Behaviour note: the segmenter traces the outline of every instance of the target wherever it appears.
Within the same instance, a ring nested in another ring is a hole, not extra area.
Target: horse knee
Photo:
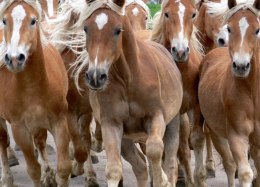
[[[248,165],[249,166],[240,167],[238,171],[238,175],[240,183],[243,185],[251,184],[253,180],[253,172],[250,166]]]
[[[112,181],[112,182],[114,181],[119,182],[122,178],[123,177],[122,174],[122,165],[121,163],[115,164],[116,163],[110,164],[108,163],[106,174],[107,179],[108,181]]]
[[[146,154],[149,159],[153,162],[153,161],[157,161],[161,160],[164,148],[164,145],[162,139],[156,138],[148,138],[147,142],[146,143]]]
[[[70,176],[72,169],[72,164],[70,160],[64,160],[59,163],[61,164],[58,164],[57,169],[57,173],[61,179],[68,179],[69,175]]]
[[[40,181],[41,175],[41,168],[39,163],[35,163],[34,165],[28,165],[27,171],[29,175],[33,181]]]
[[[190,138],[191,144],[193,148],[198,147],[203,147],[205,142],[205,137],[203,133],[196,132],[192,132]]]

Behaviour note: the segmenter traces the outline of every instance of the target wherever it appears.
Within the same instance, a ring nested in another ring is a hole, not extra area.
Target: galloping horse
[[[75,27],[84,28],[86,35],[86,49],[88,53],[88,59],[83,65],[87,66],[85,78],[90,91],[90,101],[95,119],[100,122],[107,158],[106,174],[109,187],[117,187],[122,177],[122,164],[120,156],[121,150],[122,137],[139,142],[146,142],[146,155],[151,162],[151,166],[153,171],[153,185],[162,187],[169,186],[175,186],[177,178],[177,151],[179,143],[179,127],[178,120],[174,120],[178,115],[182,100],[182,91],[181,76],[169,53],[161,45],[151,42],[146,42],[135,37],[128,18],[124,14],[124,5],[125,1],[120,0],[98,1],[90,1],[82,10],[79,19],[75,24]],[[138,181],[138,186],[141,187],[147,186],[147,176],[143,175],[143,181]],[[164,161],[162,164],[162,158],[164,149]]]
[[[258,18],[260,7],[260,0],[255,0],[253,5],[246,3],[237,5],[235,0],[229,0],[226,5],[230,10],[222,13],[225,17],[229,34],[229,48],[218,48],[209,53],[203,60],[201,64],[201,74],[199,88],[199,98],[201,106],[201,110],[211,134],[212,140],[217,150],[220,154],[223,160],[224,167],[228,177],[228,183],[229,187],[235,187],[234,179],[237,166],[238,168],[238,175],[240,186],[245,187],[251,186],[253,178],[253,172],[248,161],[248,152],[249,148],[258,173],[255,186],[260,186],[260,178],[259,147],[260,149],[259,129],[260,115],[259,117],[260,95],[259,84],[260,80],[259,53],[259,44],[258,40],[260,27]]]
[[[58,186],[68,186],[71,169],[71,164],[69,159],[68,150],[69,137],[67,130],[67,105],[66,96],[68,88],[68,83],[66,71],[61,58],[57,51],[50,45],[46,41],[42,32],[40,23],[42,10],[38,1],[26,0],[13,0],[9,1],[3,1],[0,8],[0,14],[4,27],[4,39],[1,44],[0,53],[2,65],[1,69],[0,84],[1,88],[9,87],[0,98],[0,108],[1,124],[6,120],[11,123],[14,139],[21,149],[25,157],[28,173],[33,181],[34,186],[41,186],[41,168],[34,155],[34,147],[32,139],[38,140],[38,137],[45,133],[46,129],[50,131],[54,137],[57,148],[57,157],[58,161],[56,179]],[[2,185],[13,186],[12,181],[3,181]],[[36,145],[40,146],[36,141]]]
[[[193,112],[193,130],[191,134],[191,142],[193,146],[196,160],[195,165],[195,170],[194,174],[195,178],[195,185],[201,187],[206,185],[205,183],[206,173],[203,162],[204,135],[202,127],[203,127],[203,118],[201,115],[197,93],[199,77],[199,67],[203,52],[200,44],[196,36],[196,28],[193,26],[196,18],[196,9],[194,4],[190,0],[168,1],[164,1],[162,5],[162,11],[158,20],[154,25],[152,33],[151,40],[155,41],[163,45],[172,53],[172,57],[175,61],[182,75],[184,94],[182,106],[180,111],[181,117],[181,136],[179,154],[180,162],[184,167],[186,179],[186,183],[188,186],[192,186],[194,182],[191,170],[190,158],[191,158],[188,141],[190,134],[190,126],[189,121],[187,118],[187,113]]]
[[[148,28],[148,22],[150,19],[150,11],[148,6],[141,0],[127,0],[125,6],[126,14],[133,28],[133,30],[137,31],[138,30],[144,30]]]

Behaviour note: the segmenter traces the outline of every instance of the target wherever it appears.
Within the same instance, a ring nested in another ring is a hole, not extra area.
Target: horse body
[[[40,157],[46,157],[45,144],[47,135],[46,130],[48,130],[53,134],[57,148],[57,157],[58,159],[56,181],[59,186],[68,186],[71,165],[68,156],[68,145],[69,139],[67,131],[67,105],[66,96],[68,89],[68,83],[66,70],[59,54],[53,47],[45,42],[41,31],[36,20],[40,19],[41,9],[38,2],[30,1],[11,1],[9,2],[4,2],[1,7],[4,27],[4,41],[1,48],[5,66],[1,67],[1,73],[5,76],[1,76],[1,86],[10,88],[0,98],[1,103],[0,112],[1,118],[10,122],[15,140],[23,152],[27,163],[28,173],[32,179],[35,186],[40,186],[41,178],[44,180],[46,169],[48,162],[46,158],[42,168],[44,171],[41,176],[40,166],[34,155],[34,147],[32,139],[33,137],[37,148],[40,148]],[[13,32],[11,27],[5,25],[13,23],[13,28],[20,27]],[[19,36],[14,41],[12,33],[13,33]]]
[[[229,186],[235,186],[234,179],[236,168],[238,166],[238,177],[241,186],[251,186],[253,178],[253,172],[248,162],[247,155],[250,147],[250,154],[255,162],[258,174],[260,170],[258,161],[259,159],[259,142],[257,135],[259,132],[259,101],[259,46],[258,40],[259,24],[257,16],[260,9],[259,5],[259,1],[255,1],[253,6],[249,4],[243,4],[237,5],[235,1],[227,1],[231,10],[228,13],[227,21],[230,38],[229,48],[216,49],[207,55],[203,61],[201,67],[201,79],[199,87],[199,96],[202,112],[209,127],[213,142],[217,150],[223,158],[223,162],[228,178],[228,182]],[[260,184],[259,174],[256,179],[256,187]]]

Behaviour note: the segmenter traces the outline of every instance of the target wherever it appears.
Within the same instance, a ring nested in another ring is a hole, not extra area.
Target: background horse
[[[189,0],[182,0],[178,1],[164,1],[162,5],[162,10],[159,17],[155,23],[152,32],[151,40],[155,41],[162,44],[172,53],[172,57],[176,63],[182,75],[184,90],[184,96],[182,106],[180,111],[181,115],[181,136],[179,154],[180,161],[184,168],[186,179],[187,186],[192,186],[194,182],[196,186],[205,186],[206,173],[203,162],[204,135],[203,130],[203,117],[201,116],[197,93],[199,77],[199,67],[203,52],[202,47],[196,36],[196,30],[194,23],[197,15],[197,11],[193,2]],[[193,113],[193,121],[190,115],[193,126],[193,130],[191,134],[191,142],[194,149],[196,162],[195,163],[195,173],[194,171],[195,180],[193,179],[190,162],[191,156],[188,142],[190,135],[190,126],[189,119],[187,119],[187,115],[191,110]]]
[[[260,186],[259,144],[259,102],[260,96],[259,83],[260,79],[259,58],[259,46],[258,37],[260,25],[259,24],[258,15],[260,8],[260,0],[255,0],[253,6],[248,2],[245,4],[236,5],[236,1],[230,0],[226,3],[226,8],[227,12],[221,11],[227,21],[229,36],[229,48],[218,48],[209,53],[203,60],[201,66],[201,76],[199,88],[199,98],[203,115],[209,128],[213,143],[220,154],[223,160],[224,167],[228,177],[228,185],[232,187],[236,186],[234,182],[236,167],[238,167],[238,177],[241,186],[246,187],[251,186],[253,178],[253,172],[248,162],[248,150],[250,145],[250,151],[258,173],[256,181],[256,186]]]
[[[56,180],[59,186],[68,186],[71,164],[68,157],[68,143],[69,139],[67,131],[67,103],[66,99],[67,89],[67,81],[66,72],[61,58],[55,49],[45,41],[38,20],[41,20],[41,7],[38,1],[23,0],[25,1],[5,1],[1,4],[0,13],[4,26],[4,41],[1,45],[1,56],[5,58],[1,60],[5,66],[1,68],[1,87],[6,87],[6,79],[11,80],[8,84],[9,88],[6,94],[1,96],[0,116],[11,123],[14,138],[24,154],[27,165],[27,170],[35,186],[40,186],[40,181],[41,177],[40,166],[34,155],[34,147],[32,137],[37,140],[39,136],[47,132],[43,129],[48,129],[53,134],[57,148],[57,156],[58,160]]]
[[[179,130],[178,123],[174,124],[173,119],[178,113],[181,104],[182,96],[182,90],[180,73],[166,50],[161,46],[152,42],[146,43],[142,40],[136,39],[128,19],[124,16],[124,1],[109,1],[105,3],[102,1],[94,1],[83,9],[79,21],[74,25],[79,26],[83,26],[87,37],[86,44],[86,48],[89,56],[88,67],[86,73],[86,80],[90,90],[90,101],[93,111],[95,119],[101,123],[102,134],[108,160],[106,171],[109,187],[113,187],[117,186],[122,177],[122,165],[120,157],[122,136],[132,139],[138,142],[146,142],[146,151],[147,157],[151,160],[153,171],[153,182],[154,186],[166,186],[170,185],[175,186],[177,169],[177,161],[176,157],[179,138]],[[147,186],[147,176],[144,176],[143,181],[139,181],[138,186]],[[162,155],[165,148],[165,159],[162,164]]]
[[[138,30],[144,30],[148,28],[148,26],[150,19],[150,11],[148,6],[141,0],[127,0],[125,6],[126,14],[133,28],[133,30],[137,31]]]

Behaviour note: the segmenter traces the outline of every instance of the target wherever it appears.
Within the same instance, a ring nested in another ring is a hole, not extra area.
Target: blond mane
[[[154,16],[153,23],[153,28],[152,33],[150,39],[152,41],[156,41],[154,42],[160,43],[163,39],[164,41],[163,34],[163,22],[164,16],[161,12],[157,12]],[[198,32],[199,32],[197,28],[193,25],[193,29],[191,38],[190,43],[192,48],[198,53],[202,55],[206,54],[204,52],[204,50],[203,45],[201,44],[198,38],[199,37]]]
[[[38,16],[38,23],[40,32],[41,42],[42,44],[46,46],[48,43],[48,41],[44,33],[45,32],[42,27],[41,23],[42,17],[42,9],[40,4],[38,0],[22,0],[26,3],[32,7],[37,12]],[[0,20],[4,19],[3,18],[3,16],[8,7],[9,7],[17,0],[5,0],[0,3]],[[7,49],[5,38],[3,36],[3,40],[0,44],[0,65],[1,67],[4,63],[3,62],[4,54],[6,53]],[[1,20],[0,29],[3,29],[3,25]]]

